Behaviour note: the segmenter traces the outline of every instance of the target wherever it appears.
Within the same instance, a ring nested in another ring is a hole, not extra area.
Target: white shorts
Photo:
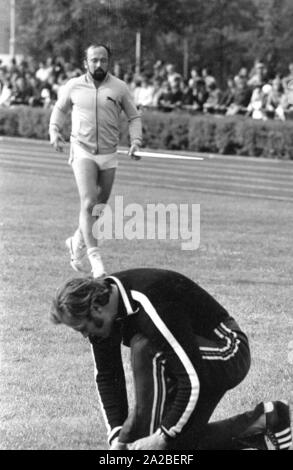
[[[68,163],[72,165],[76,159],[90,159],[96,163],[100,170],[104,170],[118,167],[118,153],[116,152],[109,154],[93,154],[85,149],[79,145],[75,143],[71,143],[70,152],[70,157]]]

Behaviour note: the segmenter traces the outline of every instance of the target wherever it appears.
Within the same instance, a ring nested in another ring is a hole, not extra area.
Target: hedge
[[[286,159],[293,160],[293,121],[258,121],[242,117],[218,117],[211,115],[192,115],[182,111],[166,113],[155,111],[143,111],[143,125],[144,147],[157,149],[184,150],[224,154]],[[42,108],[35,108],[18,106],[11,108],[0,108],[0,135],[13,136],[41,139],[48,139],[48,126],[50,111]],[[128,124],[125,118],[121,121],[121,145],[128,145]],[[70,116],[65,123],[64,135],[68,138],[70,133]]]

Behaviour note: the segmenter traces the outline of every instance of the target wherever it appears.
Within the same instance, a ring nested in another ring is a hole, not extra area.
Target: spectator
[[[256,86],[252,93],[251,99],[247,109],[248,111],[248,115],[252,117],[254,119],[259,119],[266,120],[267,118],[265,111],[265,95],[263,91],[263,87],[261,85],[257,85],[259,86]]]
[[[228,77],[227,82],[227,86],[220,98],[218,110],[219,112],[224,113],[226,112],[229,106],[230,106],[234,99],[236,85],[235,84],[235,79],[232,78],[234,77]]]
[[[17,58],[13,57],[10,62],[10,63],[7,68],[7,72],[8,71],[10,75],[14,75],[12,74],[18,73],[18,69],[16,59]]]
[[[172,64],[167,64],[166,69],[167,75],[167,79],[171,86],[173,85],[176,80],[178,80],[179,77],[180,81],[182,78],[180,74],[175,71],[175,66]]]
[[[285,91],[288,87],[288,85],[291,81],[293,84],[293,63],[291,62],[288,67],[289,69],[289,74],[283,78],[282,83],[284,89]]]
[[[202,78],[199,72],[197,67],[195,66],[194,65],[191,69],[190,74],[190,78],[188,82],[188,87],[192,89],[195,85],[197,81],[198,80]]]
[[[206,87],[205,82],[203,79],[199,79],[194,82],[192,89],[189,89],[189,90],[185,96],[184,102],[190,109],[198,111],[203,111],[204,105],[208,98],[208,93]]]
[[[156,77],[153,81],[153,88],[152,101],[151,106],[154,108],[158,108],[159,106],[160,99],[163,93],[162,83],[162,79],[160,77]]]
[[[53,71],[51,75],[54,77],[54,80],[56,83],[60,74],[64,73],[63,60],[59,57],[55,59],[53,63]]]
[[[45,67],[45,64],[42,60],[39,64],[39,68],[37,70],[35,74],[37,80],[39,80],[41,82],[45,82],[47,80],[48,76],[47,71]]]
[[[284,91],[281,79],[279,78],[275,78],[272,83],[272,88],[268,94],[266,103],[266,107],[267,117],[272,118],[279,119],[283,121],[286,119],[285,114],[285,108],[286,108]]]
[[[205,112],[214,113],[218,111],[219,109],[221,97],[221,90],[217,87],[216,82],[211,82],[207,87],[207,91],[208,95],[207,99],[204,103],[204,110]]]
[[[237,87],[237,85],[239,80],[239,76],[241,81],[241,77],[246,77],[244,78],[248,79],[248,71],[246,67],[241,67],[238,73],[234,78],[234,85],[235,83]]]
[[[0,67],[0,95],[4,84],[4,83],[6,75],[5,70]]]
[[[154,90],[154,88],[150,81],[150,80],[147,76],[143,76],[145,77],[142,77],[141,84],[136,95],[136,105],[139,107],[148,107],[152,105],[152,101]]]
[[[49,109],[53,108],[54,105],[56,100],[56,97],[52,90],[51,86],[47,84],[47,85],[44,86],[41,91],[41,97],[42,103],[44,108]]]
[[[165,111],[170,111],[173,109],[171,105],[170,100],[171,87],[168,81],[169,80],[164,80],[161,86],[161,93],[158,99],[158,106],[160,110]]]
[[[169,92],[165,96],[165,106],[171,109],[169,110],[181,107],[183,103],[184,98],[184,94],[182,90],[182,83],[181,76],[177,74],[177,75],[172,77],[171,81],[170,82],[169,80],[170,88]]]
[[[18,66],[18,70],[17,71],[18,75],[24,77],[26,73],[28,70],[28,63],[24,60],[22,60]]]
[[[10,99],[10,105],[27,105],[29,104],[30,94],[27,84],[24,78],[25,77],[19,76],[16,80],[14,86],[13,84],[12,93]]]
[[[252,92],[247,82],[247,78],[243,75],[239,75],[236,85],[232,103],[230,105],[227,110],[227,115],[245,114],[247,112],[247,108],[250,102]]]
[[[29,98],[29,105],[30,105],[34,107],[39,107],[43,106],[43,104],[41,96],[41,82],[39,82],[35,76],[35,75],[31,73],[27,73],[26,76]]]
[[[249,87],[254,88],[258,86],[262,86],[266,83],[267,79],[267,71],[265,65],[261,62],[256,62],[251,76],[247,82]]]
[[[135,85],[132,73],[125,73],[123,77],[123,80],[126,84],[127,85],[130,92],[133,98],[134,93]]]
[[[289,118],[289,119],[293,119],[293,89],[286,88],[288,89],[284,90],[284,94],[282,98],[282,104],[284,111],[286,119]]]
[[[0,98],[0,106],[3,107],[7,107],[11,104],[10,103],[12,92],[12,84],[10,79],[7,75],[4,79],[3,84],[1,91]]]
[[[159,60],[154,64],[153,71],[153,78],[155,79],[159,78],[161,82],[167,78],[167,74],[166,69],[163,62],[160,60]]]
[[[208,87],[212,84],[214,84],[216,83],[216,79],[215,78],[211,73],[210,69],[208,68],[203,68],[202,70],[202,74],[201,74],[206,86],[207,87]]]

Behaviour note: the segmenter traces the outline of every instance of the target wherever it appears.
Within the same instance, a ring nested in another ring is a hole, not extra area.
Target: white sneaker
[[[91,269],[91,268],[87,255],[86,248],[85,244],[81,244],[76,247],[74,247],[73,241],[73,237],[69,237],[66,241],[66,245],[69,250],[71,258],[70,264],[73,269],[78,272],[89,273],[90,273]]]
[[[92,270],[92,274],[94,278],[99,278],[105,276],[106,274],[104,266],[98,248],[91,248],[87,250],[88,258],[91,264]]]

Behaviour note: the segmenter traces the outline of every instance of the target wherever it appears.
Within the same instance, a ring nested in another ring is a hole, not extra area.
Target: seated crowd
[[[40,107],[51,108],[57,99],[60,87],[69,79],[81,75],[82,71],[71,63],[65,62],[61,56],[54,60],[50,57],[45,62],[41,62],[37,65],[32,59],[22,60],[18,65],[15,58],[12,59],[9,65],[4,65],[0,62],[0,107],[8,107],[16,105],[28,105],[36,107]]]
[[[226,87],[220,89],[216,79],[208,68],[203,68],[200,72],[195,66],[191,69],[189,79],[185,79],[175,69],[174,64],[165,64],[161,61],[156,61],[151,74],[139,74],[127,73],[122,77],[127,84],[137,107],[155,109],[167,112],[177,109],[183,109],[193,113],[212,113],[218,115],[242,115],[264,120],[272,118],[284,120],[293,113],[293,63],[289,64],[288,75],[282,77],[278,74],[273,77],[268,77],[267,68],[261,61],[256,61],[251,71],[244,67],[239,70],[238,74],[227,79]],[[50,57],[45,61],[37,65],[31,60],[22,60],[18,65],[14,57],[8,66],[0,65],[0,106],[28,105],[49,108],[53,106],[58,96],[60,89],[69,78],[80,76],[84,72],[78,67],[60,57],[54,59]]]
[[[205,68],[200,71],[194,66],[191,70],[189,80],[184,80],[182,76],[174,70],[174,66],[170,64],[165,66],[159,61],[154,67],[154,73],[152,77],[143,76],[132,79],[128,75],[124,78],[127,82],[138,107],[146,107],[159,109],[165,111],[170,111],[174,109],[185,109],[195,113],[210,113],[229,116],[238,115],[250,116],[255,119],[265,119],[273,118],[285,120],[293,109],[293,62],[289,66],[289,73],[284,78],[279,75],[269,79],[265,65],[258,60],[251,71],[243,67],[236,76],[228,78],[225,89],[220,89],[215,78],[209,69]]]

